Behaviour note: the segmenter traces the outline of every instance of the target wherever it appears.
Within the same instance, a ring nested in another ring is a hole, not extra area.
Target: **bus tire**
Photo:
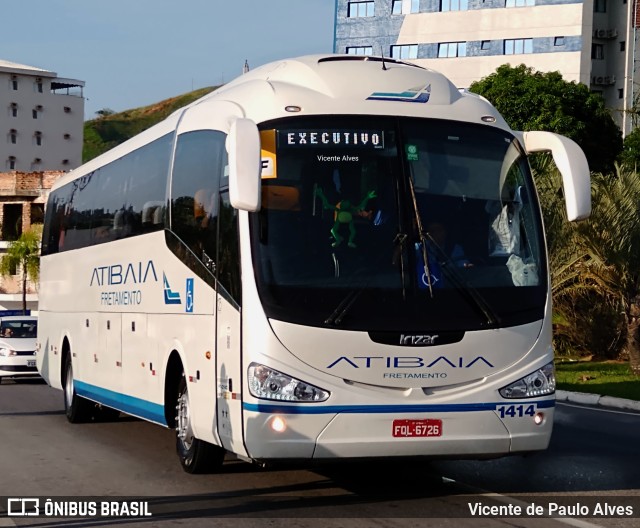
[[[210,473],[220,469],[224,461],[225,451],[222,447],[213,445],[194,437],[191,425],[189,397],[186,380],[183,373],[178,386],[176,409],[176,443],[177,453],[182,467],[185,472],[192,474]]]
[[[93,403],[81,397],[76,393],[73,378],[73,368],[70,354],[65,355],[64,380],[63,387],[65,412],[67,419],[70,423],[83,423],[89,421],[92,416]]]

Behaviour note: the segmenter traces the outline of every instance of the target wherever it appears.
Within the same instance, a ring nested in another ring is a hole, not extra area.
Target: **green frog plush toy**
[[[347,199],[342,200],[335,205],[331,205],[328,201],[321,188],[316,188],[315,192],[315,196],[319,197],[325,210],[333,210],[335,222],[331,230],[331,234],[334,239],[331,247],[337,247],[344,239],[339,232],[342,226],[347,226],[349,231],[348,245],[351,249],[357,247],[354,241],[356,235],[356,231],[353,219],[354,214],[366,217],[370,214],[364,210],[368,201],[376,197],[376,192],[373,190],[368,192],[359,205],[355,206]]]

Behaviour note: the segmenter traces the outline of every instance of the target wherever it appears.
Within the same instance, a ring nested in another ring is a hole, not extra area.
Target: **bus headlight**
[[[16,356],[17,354],[15,350],[8,348],[0,348],[0,356],[5,357]]]
[[[550,362],[538,370],[522,378],[499,390],[499,393],[505,398],[522,398],[542,396],[552,394],[555,392],[556,385],[554,363]]]
[[[248,369],[248,384],[250,392],[253,396],[259,398],[284,401],[299,402],[318,402],[326,400],[329,396],[328,392],[315,386],[282,373],[276,370],[257,363],[252,363]]]

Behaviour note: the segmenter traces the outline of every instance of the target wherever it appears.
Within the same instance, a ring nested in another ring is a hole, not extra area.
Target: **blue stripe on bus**
[[[555,407],[555,400],[544,400],[532,401],[514,401],[491,403],[436,404],[414,405],[385,405],[337,406],[317,406],[313,404],[307,404],[291,406],[287,406],[276,404],[259,404],[243,403],[243,409],[247,411],[265,413],[300,414],[326,414],[349,413],[357,414],[380,413],[435,413],[460,412],[495,411],[499,406],[526,405],[534,404],[541,409]]]
[[[149,420],[163,425],[167,425],[164,412],[164,406],[141,399],[92,385],[78,380],[74,380],[74,386],[77,394],[107,406],[115,408],[123,412]]]

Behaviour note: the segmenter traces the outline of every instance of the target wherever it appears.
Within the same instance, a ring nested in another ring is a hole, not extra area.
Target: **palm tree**
[[[13,275],[16,269],[20,269],[22,276],[22,305],[23,313],[26,313],[27,278],[31,278],[32,281],[37,282],[39,274],[40,260],[39,261],[40,240],[41,236],[39,230],[33,228],[22,233],[20,237],[15,241],[9,244],[6,254],[1,257],[0,264],[0,275],[5,276]]]
[[[581,271],[590,279],[600,295],[611,300],[622,308],[626,329],[624,349],[628,355],[632,372],[640,376],[640,179],[635,171],[628,169],[623,166],[616,166],[616,173],[611,175],[592,174],[592,214],[589,220],[577,225],[579,243],[586,255],[580,266]]]
[[[554,308],[554,340],[557,349],[567,347],[591,352],[596,356],[605,357],[621,348],[628,355],[632,372],[640,376],[640,180],[635,172],[618,166],[614,175],[592,174],[592,214],[588,220],[580,223],[570,223],[566,221],[561,181],[558,172],[544,163],[536,167],[536,182],[542,204],[547,235]]]

